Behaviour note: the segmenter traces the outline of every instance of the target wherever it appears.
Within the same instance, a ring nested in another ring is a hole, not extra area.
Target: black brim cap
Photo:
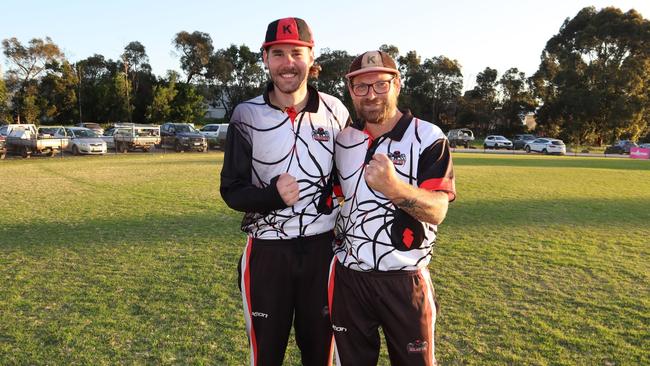
[[[313,37],[310,29],[306,22],[302,19],[293,17],[275,20],[268,25],[265,40],[262,46],[264,48],[277,44],[291,44],[313,48],[314,44]]]

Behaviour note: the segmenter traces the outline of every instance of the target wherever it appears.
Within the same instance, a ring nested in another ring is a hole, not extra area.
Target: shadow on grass
[[[541,156],[540,157],[518,156],[484,157],[475,157],[457,154],[459,155],[454,155],[454,164],[461,166],[496,166],[519,167],[534,167],[539,168],[543,167],[558,168],[564,167],[571,168],[605,169],[624,170],[650,170],[650,161],[644,160],[626,159],[606,159],[571,157],[565,157],[557,158]]]
[[[202,213],[179,215],[150,215],[145,217],[129,218],[96,218],[79,222],[45,222],[11,225],[6,225],[0,229],[0,249],[6,249],[11,247],[64,245],[66,244],[101,245],[138,243],[138,245],[147,244],[158,244],[162,242],[189,243],[196,241],[219,241],[239,239],[244,235],[240,230],[241,214],[233,212],[225,213]]]
[[[78,245],[103,245],[136,243],[140,245],[167,242],[177,243],[239,241],[245,236],[240,230],[241,214],[230,210],[217,212],[203,212],[180,215],[151,215],[144,217],[131,218],[117,217],[96,218],[80,222],[63,223],[59,222],[41,222],[25,224],[9,224],[0,228],[0,248],[6,249],[12,247],[73,244]],[[560,199],[514,200],[477,201],[459,201],[452,203],[446,221],[443,225],[458,225],[463,227],[500,226],[515,229],[519,227],[529,228],[555,226],[597,227],[620,226],[635,227],[640,230],[649,226],[650,218],[648,211],[650,200],[594,199]]]
[[[620,225],[635,226],[641,229],[650,227],[650,199],[535,199],[517,200],[507,199],[490,201],[459,201],[452,203],[447,216],[446,223],[460,224],[464,227],[494,226],[515,227],[519,226],[528,227],[534,227],[556,225],[575,226],[573,225],[603,227]]]

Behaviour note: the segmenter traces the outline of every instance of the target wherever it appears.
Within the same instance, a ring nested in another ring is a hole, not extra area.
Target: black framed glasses
[[[395,77],[392,78],[387,80],[381,80],[371,84],[361,83],[351,85],[351,89],[355,96],[359,96],[360,97],[368,95],[371,86],[375,94],[383,94],[387,93],[390,89],[391,84]]]

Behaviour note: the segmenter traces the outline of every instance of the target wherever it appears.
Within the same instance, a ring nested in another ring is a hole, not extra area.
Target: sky
[[[171,42],[179,31],[201,31],[211,35],[215,49],[224,48],[232,44],[246,44],[252,49],[258,49],[262,43],[268,23],[276,19],[293,16],[305,19],[314,33],[316,57],[322,49],[345,50],[354,55],[388,44],[397,45],[402,55],[414,49],[423,59],[443,55],[461,63],[466,89],[473,87],[476,75],[488,66],[497,70],[500,75],[509,68],[516,67],[530,76],[537,70],[541,53],[547,41],[558,32],[565,19],[574,17],[581,8],[588,6],[599,8],[613,6],[625,11],[633,8],[650,20],[650,0],[547,0],[543,1],[513,0],[490,1],[486,0],[391,0],[356,1],[352,0],[302,1],[263,1],[251,0],[209,1],[187,0],[181,1],[99,0],[29,1],[3,0],[0,6],[0,39],[15,37],[25,45],[33,38],[50,37],[63,51],[69,61],[75,62],[96,54],[112,59],[118,59],[129,42],[138,41],[144,45],[154,73],[162,77],[169,69],[180,71],[179,57]],[[3,53],[0,57],[0,66],[4,72],[11,67]]]

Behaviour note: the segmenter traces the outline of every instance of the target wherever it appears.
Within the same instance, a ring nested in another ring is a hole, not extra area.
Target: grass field
[[[169,365],[244,365],[248,361],[240,294],[236,282],[236,265],[245,241],[238,228],[241,215],[225,207],[218,192],[221,153],[200,154],[136,154],[58,159],[9,160],[0,162],[0,365],[69,365],[158,364]],[[439,241],[430,267],[441,308],[436,328],[436,352],[441,365],[650,365],[650,160],[463,154],[455,154],[458,197],[440,229]],[[285,365],[301,364],[295,346],[290,347]],[[389,365],[384,352],[379,365]]]

